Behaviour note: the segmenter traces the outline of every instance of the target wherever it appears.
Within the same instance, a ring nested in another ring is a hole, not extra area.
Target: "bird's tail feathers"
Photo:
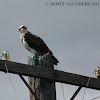
[[[59,62],[55,56],[53,56],[53,54],[51,50],[49,50],[50,55],[51,53],[51,58],[53,59],[53,63],[56,65],[58,65]]]
[[[59,62],[56,57],[52,56],[51,56],[55,65],[58,65]]]

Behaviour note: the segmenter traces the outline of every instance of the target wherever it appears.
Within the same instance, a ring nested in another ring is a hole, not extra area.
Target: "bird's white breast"
[[[29,46],[25,40],[23,32],[21,35],[20,33],[20,37],[23,44],[25,48],[31,52],[32,54],[36,53],[36,50],[35,50],[30,47]]]

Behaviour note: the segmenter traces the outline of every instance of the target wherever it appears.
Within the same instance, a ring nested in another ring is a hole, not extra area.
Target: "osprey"
[[[41,56],[47,53],[50,53],[51,56],[53,60],[53,62],[56,66],[58,62],[59,64],[59,61],[54,57],[52,52],[47,46],[43,40],[39,37],[33,34],[27,30],[27,26],[23,25],[19,27],[20,37],[23,44],[26,49],[32,53],[32,55],[35,53],[37,53]]]

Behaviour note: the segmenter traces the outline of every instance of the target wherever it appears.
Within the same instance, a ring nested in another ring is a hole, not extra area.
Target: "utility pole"
[[[34,77],[28,77],[29,83],[29,84],[33,90],[40,99],[41,100],[56,100],[56,95],[55,82],[49,79],[47,80]],[[50,54],[49,53],[45,54],[45,55],[40,57],[39,61],[39,65],[36,67],[41,67],[50,69],[54,69],[54,67],[52,59]],[[28,60],[28,64],[31,65],[32,65],[33,59],[34,58],[29,58]],[[36,98],[34,98],[34,97],[30,92],[30,100],[36,100]]]

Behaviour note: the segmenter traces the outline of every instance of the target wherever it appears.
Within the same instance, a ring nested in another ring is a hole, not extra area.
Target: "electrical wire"
[[[16,93],[16,89],[13,83],[9,73],[8,68],[6,62],[5,63],[5,67],[9,78],[13,87]]]
[[[96,97],[90,100],[94,100],[100,98],[100,96],[99,96],[97,97]]]
[[[83,100],[86,92],[88,86],[90,81],[90,79],[92,75],[95,71],[93,71],[89,77],[85,88],[82,99]]]
[[[65,100],[65,96],[63,86],[62,82],[61,84],[63,95],[64,100]]]
[[[63,94],[63,99],[65,100],[65,96],[63,86],[62,82],[61,85],[61,86]],[[55,67],[57,71],[57,67],[55,65]]]

